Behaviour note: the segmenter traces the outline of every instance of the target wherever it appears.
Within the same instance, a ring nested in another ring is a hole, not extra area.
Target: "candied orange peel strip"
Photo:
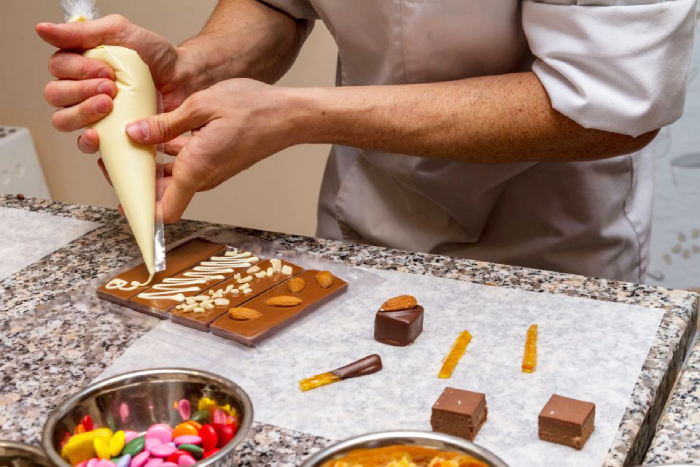
[[[299,382],[300,389],[303,391],[306,391],[337,382],[341,380],[341,377],[332,372],[329,372],[321,374],[308,378],[304,379]]]
[[[524,354],[522,362],[522,371],[528,373],[534,372],[537,364],[537,341],[538,325],[534,324],[528,328]]]
[[[471,334],[466,330],[463,330],[457,338],[450,352],[444,361],[439,373],[438,377],[443,379],[450,378],[455,368],[462,357],[465,353],[468,345],[472,338]]]

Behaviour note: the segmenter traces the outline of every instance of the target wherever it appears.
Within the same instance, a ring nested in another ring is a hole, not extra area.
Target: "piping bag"
[[[84,57],[104,61],[115,70],[118,92],[115,98],[112,112],[91,126],[99,135],[99,149],[105,166],[144,260],[149,276],[128,284],[116,284],[112,287],[127,290],[150,283],[156,272],[165,269],[165,246],[160,198],[163,190],[156,191],[156,179],[163,176],[162,154],[157,154],[156,146],[137,144],[131,141],[125,131],[126,124],[158,114],[159,96],[148,67],[134,50],[117,46],[102,45],[83,52]],[[96,18],[95,0],[61,0],[66,22],[89,21]]]

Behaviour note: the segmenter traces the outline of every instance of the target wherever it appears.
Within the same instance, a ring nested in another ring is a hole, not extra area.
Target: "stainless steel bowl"
[[[142,432],[153,424],[162,423],[174,426],[182,422],[178,412],[173,407],[174,402],[184,399],[189,400],[195,412],[198,399],[206,396],[214,400],[220,405],[230,404],[239,411],[239,428],[233,439],[216,454],[199,462],[197,466],[232,466],[234,448],[246,435],[250,429],[253,418],[253,408],[250,399],[244,390],[230,380],[204,371],[175,368],[136,371],[112,377],[92,385],[67,399],[52,412],[44,427],[42,441],[44,450],[52,463],[61,467],[70,467],[69,463],[60,457],[60,443],[66,433],[72,433],[85,415],[89,415],[97,426],[115,429],[127,429]]]
[[[8,441],[0,441],[0,466],[25,467],[51,467],[52,465],[47,458],[42,450],[38,447],[18,442]]]
[[[461,452],[470,455],[492,467],[508,467],[505,462],[489,451],[467,440],[440,433],[416,431],[391,431],[368,434],[342,441],[319,452],[307,460],[301,467],[320,467],[326,462],[340,457],[354,450],[384,447],[394,445],[412,445],[433,448],[440,450]]]

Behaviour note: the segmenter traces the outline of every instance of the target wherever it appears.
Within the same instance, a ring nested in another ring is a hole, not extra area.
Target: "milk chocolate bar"
[[[544,407],[539,415],[539,426],[538,433],[540,439],[554,443],[560,444],[581,450],[594,431],[595,411],[595,404],[565,397],[554,394]]]
[[[243,311],[237,314],[235,307],[212,323],[210,327],[213,333],[222,337],[240,342],[246,345],[253,345],[255,341],[265,337],[274,330],[310,312],[332,298],[346,291],[347,283],[342,279],[331,276],[331,281],[327,281],[327,275],[323,275],[322,286],[316,278],[320,271],[308,270],[296,276],[294,280],[298,283],[297,277],[305,282],[305,286],[301,291],[294,293],[290,291],[289,281],[277,286],[265,293],[244,304],[243,308],[254,311],[255,318],[246,319],[247,312]]]
[[[180,324],[198,329],[205,330],[209,327],[210,323],[230,309],[241,305],[266,291],[303,271],[301,267],[283,260],[276,268],[270,260],[265,260],[250,268],[237,277],[233,277],[211,288],[207,292],[213,307],[205,309],[196,305],[201,303],[196,301],[197,297],[189,299],[170,310],[172,320]],[[271,276],[267,274],[268,268],[273,268]],[[216,303],[217,297],[225,300],[219,300],[219,304]]]
[[[150,288],[129,299],[129,306],[138,310],[158,316],[163,316],[169,309],[186,300],[186,298],[198,295],[210,288],[239,273],[244,272],[251,267],[257,264],[260,260],[250,252],[240,252],[236,250],[228,250],[221,254],[212,256],[182,272],[171,277],[167,277],[158,283],[153,284]]]
[[[152,283],[157,283],[190,267],[211,256],[224,251],[226,246],[197,238],[186,242],[172,249],[166,253],[166,269],[156,274]],[[120,304],[124,301],[150,288],[151,284],[137,287],[131,286],[132,282],[142,283],[148,279],[149,275],[145,264],[141,264],[120,274],[115,278],[100,286],[96,289],[98,297]],[[122,287],[115,287],[114,283],[123,283]]]
[[[485,394],[447,387],[442,393],[432,408],[431,426],[434,431],[461,437],[473,441],[487,418],[487,410]]]

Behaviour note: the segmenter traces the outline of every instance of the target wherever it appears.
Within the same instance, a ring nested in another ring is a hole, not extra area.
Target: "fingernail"
[[[141,121],[132,123],[127,126],[126,131],[133,139],[138,140],[144,140],[148,138],[149,132],[149,128],[147,123],[143,120]]]
[[[98,71],[98,77],[101,78],[112,79],[112,76],[109,70],[105,68],[103,68]]]
[[[100,114],[104,114],[108,112],[109,110],[109,105],[107,100],[103,97],[98,97],[100,98],[95,99],[93,103],[93,108],[96,112]]]
[[[106,82],[101,82],[103,83],[99,84],[97,90],[99,94],[113,95],[112,94],[112,89],[113,89],[110,83]]]

